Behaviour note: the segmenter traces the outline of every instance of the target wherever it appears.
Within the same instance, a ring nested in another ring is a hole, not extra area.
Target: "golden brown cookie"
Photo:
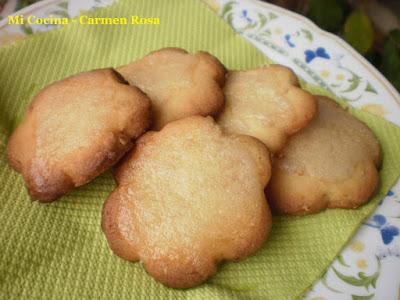
[[[379,176],[377,169],[380,163],[380,146],[374,135],[367,126],[344,110],[336,103],[328,98],[319,96],[318,101],[319,110],[317,116],[308,126],[292,137],[281,153],[274,158],[272,177],[267,189],[271,206],[278,212],[284,214],[301,215],[315,213],[327,208],[355,208],[365,203],[374,192],[378,184]]]
[[[218,124],[222,126],[227,132],[250,135],[257,138],[267,145],[271,152],[275,153],[281,149],[285,143],[288,137],[307,125],[307,124],[313,117],[316,111],[316,104],[313,96],[300,88],[296,75],[289,68],[279,65],[268,65],[257,69],[242,71],[229,71],[224,88],[225,98],[225,107],[218,119]]]
[[[138,88],[128,85],[118,73],[112,69],[103,69],[83,73],[58,81],[46,87],[35,96],[22,122],[10,137],[7,148],[9,162],[15,170],[22,173],[30,195],[42,202],[48,202],[56,199],[72,189],[88,182],[103,172],[118,161],[122,155],[132,147],[132,140],[142,134],[148,126],[150,121],[150,100]]]
[[[222,109],[224,102],[222,87],[224,83],[226,71],[224,67],[215,57],[208,53],[200,51],[194,54],[190,54],[185,50],[177,48],[165,48],[152,52],[143,58],[128,65],[122,66],[117,69],[127,80],[131,84],[137,86],[141,89],[149,96],[152,101],[153,115],[153,129],[158,130],[162,128],[166,123],[193,115],[214,115]]]
[[[227,135],[209,118],[194,116],[169,123],[160,132],[148,132],[139,139],[135,147],[120,166],[116,173],[117,187],[109,196],[103,208],[102,227],[111,248],[120,257],[132,261],[142,261],[147,272],[157,280],[171,287],[180,288],[192,287],[201,283],[216,272],[217,264],[224,260],[240,260],[250,255],[260,248],[266,239],[271,227],[271,217],[269,208],[264,195],[264,189],[270,177],[270,162],[267,148],[260,141],[248,136]]]

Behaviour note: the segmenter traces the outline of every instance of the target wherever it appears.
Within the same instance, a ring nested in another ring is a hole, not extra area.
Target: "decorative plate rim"
[[[265,8],[277,11],[281,14],[287,15],[298,20],[299,21],[304,22],[306,26],[310,27],[319,34],[333,40],[353,57],[375,77],[389,93],[400,107],[400,94],[393,86],[383,75],[381,72],[360,54],[350,45],[346,41],[339,37],[334,34],[320,28],[313,22],[307,18],[299,14],[270,3],[265,2],[258,0],[246,0],[252,3],[250,4],[264,6]]]
[[[36,2],[21,9],[16,11],[8,16],[13,16],[25,14],[34,10],[39,9],[43,7],[51,5],[52,3],[56,3],[61,1],[59,0],[42,0],[38,2]],[[8,19],[9,18],[4,18],[4,19],[0,21],[0,29],[9,25],[7,21]]]
[[[400,108],[400,94],[393,86],[383,75],[379,70],[378,70],[360,54],[344,40],[337,36],[320,28],[313,22],[307,18],[297,13],[291,11],[269,3],[258,0],[247,0],[254,5],[260,5],[296,19],[302,22],[307,26],[310,27],[319,34],[333,40],[353,57],[377,79],[393,98]],[[61,0],[42,0],[19,10],[10,15],[13,16],[27,13],[34,10],[59,2]],[[7,18],[0,21],[0,29],[8,26]]]
[[[324,37],[346,53],[363,67],[365,71],[366,78],[369,77],[377,81],[381,86],[383,91],[387,92],[387,96],[382,97],[382,103],[389,101],[393,101],[395,106],[400,107],[400,94],[384,76],[369,62],[349,45],[346,41],[339,37],[318,27],[317,25],[305,17],[301,15],[275,5],[257,0],[247,0],[248,4],[252,5],[256,7],[268,9],[274,11],[278,14],[294,20],[298,21],[315,34]],[[9,15],[13,16],[23,14],[28,14],[52,5],[55,5],[64,0],[42,0],[17,11]],[[355,242],[354,238],[361,232],[362,224],[359,225],[354,231],[347,242],[338,253],[341,255],[347,250],[351,248],[350,243]],[[322,277],[312,283],[311,287],[307,291],[302,297],[304,299],[310,299],[318,295],[315,289],[323,279]],[[7,27],[10,27],[7,22],[7,18],[0,21],[0,30],[7,30]],[[328,271],[336,262],[336,260],[331,262],[326,271]],[[343,297],[348,296],[353,293],[345,290],[346,294],[342,294]],[[371,214],[372,217],[378,211],[378,207]],[[342,299],[328,296],[325,299]],[[400,180],[392,188],[400,185]],[[204,0],[198,0],[200,1],[204,3]],[[240,3],[242,1],[236,0]]]

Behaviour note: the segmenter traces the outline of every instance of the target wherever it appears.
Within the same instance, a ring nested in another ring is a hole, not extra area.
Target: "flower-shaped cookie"
[[[229,71],[224,89],[226,100],[225,107],[218,119],[218,124],[229,132],[249,135],[257,138],[266,144],[271,152],[275,153],[283,147],[288,137],[307,125],[314,115],[316,111],[316,104],[313,96],[300,88],[296,75],[290,69],[280,65],[269,65],[257,69],[242,71]]]
[[[156,279],[169,286],[177,288],[186,288],[200,284],[215,272],[218,263],[224,260],[238,260],[246,257],[259,249],[267,237],[271,226],[271,216],[264,194],[264,189],[270,177],[270,162],[267,148],[259,141],[249,136],[231,135],[222,132],[212,119],[197,116],[183,119],[169,123],[160,132],[148,132],[139,139],[136,146],[117,170],[116,177],[118,185],[108,198],[103,209],[102,226],[112,250],[122,258],[132,261],[142,261],[147,272]]]
[[[9,161],[13,168],[22,173],[29,192],[32,197],[44,202],[52,201],[76,187],[84,184],[100,174],[118,161],[122,155],[132,147],[132,140],[142,134],[150,123],[150,100],[137,88],[128,85],[117,72],[112,69],[103,69],[78,74],[54,83],[46,87],[35,96],[22,122],[10,137],[7,148]]]
[[[273,162],[273,174],[268,187],[269,200],[274,209],[281,213],[299,215],[315,213],[327,208],[355,208],[366,202],[376,189],[379,180],[378,167],[380,163],[380,149],[379,144],[372,132],[366,125],[348,113],[332,100],[325,97],[318,96],[318,114],[308,126],[292,137],[280,154],[276,156]]]
[[[152,101],[153,119],[153,129],[158,130],[169,122],[194,115],[201,115],[203,116],[214,115],[222,109],[224,102],[222,87],[224,83],[226,70],[224,66],[213,56],[206,52],[201,51],[194,54],[189,54],[185,50],[178,48],[164,48],[157,51],[152,52],[143,58],[132,63],[118,68],[118,70],[130,84],[137,86],[147,94]]]

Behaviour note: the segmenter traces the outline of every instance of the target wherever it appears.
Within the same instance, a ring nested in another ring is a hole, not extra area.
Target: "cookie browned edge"
[[[148,56],[161,52],[165,52],[187,54],[199,57],[199,59],[211,67],[215,72],[212,77],[218,87],[209,88],[206,93],[210,93],[205,101],[201,105],[196,107],[200,110],[192,115],[211,116],[215,116],[223,110],[225,102],[225,96],[223,92],[223,88],[226,80],[227,69],[218,58],[206,51],[198,51],[192,54],[184,49],[176,47],[167,47],[152,51],[143,57],[137,60],[121,66],[117,67],[117,71],[123,72],[128,69],[130,65],[135,63],[143,59]],[[153,114],[152,130],[160,130],[162,126],[155,120]],[[193,91],[196,95],[199,92],[197,87],[194,87],[195,91]],[[213,101],[208,100],[213,98]],[[192,106],[192,103],[187,104]]]
[[[44,90],[50,86],[70,77],[68,77],[52,83],[39,91],[28,108],[23,120],[13,132],[10,137],[7,144],[7,156],[10,166],[16,171],[22,174],[27,187],[28,192],[32,199],[43,203],[52,202],[70,191],[74,188],[83,184],[76,185],[71,177],[60,170],[53,169],[50,176],[45,177],[51,177],[51,181],[42,178],[38,178],[41,174],[40,168],[38,169],[31,165],[31,160],[28,166],[23,166],[21,162],[16,158],[14,152],[18,151],[19,145],[18,139],[20,135],[28,135],[23,130],[27,131],[31,133],[31,139],[34,135],[34,130],[32,126],[28,126],[30,122],[34,122],[34,120],[28,120],[29,114],[35,105],[36,97]],[[92,175],[84,184],[90,181],[101,174],[117,162],[133,145],[133,140],[143,134],[150,125],[151,119],[150,117],[151,109],[150,101],[142,102],[145,107],[144,113],[146,114],[143,119],[146,121],[137,127],[144,127],[134,136],[130,137],[124,132],[115,132],[119,135],[114,139],[114,143],[111,148],[113,151],[106,151],[93,154],[100,157],[90,166],[86,166],[82,164],[76,167],[84,169],[90,168]],[[122,75],[112,68],[89,70],[88,72],[103,70],[106,71],[110,70],[116,81],[123,85],[128,85]],[[148,99],[147,95],[138,88],[133,86],[129,86],[137,92]],[[118,141],[124,140],[125,145]],[[34,152],[34,148],[30,151]],[[70,76],[75,76],[81,73]]]
[[[380,180],[379,175],[379,171],[382,161],[382,152],[378,141],[379,149],[378,156],[373,165],[368,166],[368,168],[361,170],[360,177],[345,181],[341,187],[344,191],[343,194],[352,196],[343,199],[341,202],[329,202],[329,196],[325,193],[321,198],[319,191],[313,192],[315,188],[314,180],[295,174],[286,174],[272,162],[272,173],[274,174],[271,178],[266,191],[267,198],[271,208],[274,213],[285,215],[301,216],[318,213],[326,209],[332,208],[355,209],[368,202],[370,198],[378,189]],[[335,101],[325,96],[316,95],[317,98],[323,98],[332,105],[344,110],[347,114],[347,110],[342,107]],[[298,198],[297,188],[308,191]],[[373,133],[366,124],[360,121],[373,135]],[[352,187],[353,184],[359,186],[358,190]],[[275,159],[279,159],[279,153]],[[280,182],[280,184],[274,184],[274,182]],[[293,193],[289,192],[293,189]]]
[[[213,275],[217,272],[218,265],[226,261],[240,261],[250,256],[260,249],[266,240],[271,230],[272,224],[272,216],[268,204],[267,199],[265,199],[266,213],[260,223],[260,228],[253,229],[258,233],[252,243],[234,258],[227,260],[216,260],[208,264],[201,272],[195,271],[188,276],[185,272],[180,272],[181,269],[186,270],[190,269],[191,265],[180,264],[171,266],[171,262],[167,261],[159,261],[151,263],[144,263],[146,272],[159,281],[168,287],[184,289],[193,287],[205,282]],[[102,221],[101,226],[107,240],[109,246],[116,255],[126,260],[134,262],[141,260],[134,245],[122,235],[118,228],[118,225],[114,222],[116,213],[120,210],[119,201],[121,200],[117,192],[120,184],[122,173],[129,167],[129,161],[136,158],[142,147],[147,143],[152,141],[154,137],[159,132],[149,131],[140,138],[136,143],[135,147],[125,156],[123,160],[115,170],[114,174],[117,185],[104,203],[102,211]],[[249,139],[256,143],[259,147],[256,151],[263,148],[267,154],[267,158],[270,164],[271,161],[267,147],[257,139],[250,136],[240,135],[236,135],[245,146]],[[174,275],[166,276],[160,265],[167,265],[171,268],[175,269]],[[264,183],[264,189],[271,175],[270,169],[264,174],[260,174],[260,179]],[[168,126],[174,126],[182,120],[182,119],[167,124],[164,128]],[[196,116],[188,118],[198,118]]]
[[[303,89],[302,88],[298,78],[294,71],[290,68],[282,65],[277,64],[273,64],[266,67],[276,69],[283,70],[289,74],[289,80],[295,90],[303,94],[301,101],[301,105],[295,107],[301,109],[301,113],[297,108],[296,113],[296,117],[297,121],[293,124],[293,128],[284,130],[287,135],[286,139],[287,139],[294,134],[303,128],[316,116],[317,112],[317,102],[314,95]]]
[[[316,116],[317,112],[317,102],[314,96],[310,93],[302,88],[300,84],[299,80],[297,76],[292,69],[283,65],[277,64],[272,64],[268,65],[265,65],[255,68],[243,70],[229,70],[226,75],[225,84],[227,80],[229,80],[230,73],[235,72],[262,71],[267,68],[273,72],[285,72],[289,80],[289,83],[294,91],[302,94],[301,103],[292,106],[295,112],[295,121],[290,128],[284,128],[280,129],[280,138],[273,143],[276,145],[270,145],[268,148],[270,152],[275,153],[279,152],[284,146],[288,141],[289,138],[297,132],[307,126],[308,123]],[[277,144],[281,144],[281,147],[277,146]],[[217,121],[219,116],[220,112],[217,117]],[[289,93],[289,90],[285,91]]]

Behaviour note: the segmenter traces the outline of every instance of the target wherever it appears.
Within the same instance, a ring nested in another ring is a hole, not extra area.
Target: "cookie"
[[[222,109],[224,102],[224,96],[221,88],[224,83],[226,70],[222,64],[213,56],[206,52],[198,52],[194,54],[190,54],[185,50],[177,48],[165,48],[152,52],[143,58],[128,65],[122,66],[117,69],[127,80],[131,84],[137,86],[141,89],[149,96],[152,101],[153,115],[153,130],[159,130],[169,122],[194,115],[214,115]]]
[[[23,175],[29,194],[34,198],[42,202],[52,201],[76,187],[83,185],[99,175],[119,160],[133,145],[133,140],[142,134],[149,125],[151,119],[150,112],[150,99],[136,87],[128,85],[120,75],[112,69],[103,69],[78,74],[54,83],[46,87],[35,96],[22,122],[13,133],[8,142],[7,151],[9,161],[12,167]]]
[[[224,134],[210,117],[193,116],[169,123],[160,132],[149,132],[142,136],[116,172],[117,187],[109,196],[103,208],[102,227],[111,249],[122,258],[132,261],[141,261],[149,274],[165,285],[176,288],[188,288],[202,283],[215,272],[219,262],[227,260],[240,260],[250,255],[260,248],[266,239],[271,227],[271,214],[263,192],[270,176],[270,162],[267,148],[260,142],[252,137]]]
[[[304,129],[292,137],[279,156],[274,157],[272,177],[267,190],[271,206],[278,212],[283,214],[300,215],[316,213],[327,208],[355,208],[365,203],[374,192],[379,180],[378,167],[380,163],[380,147],[378,141],[367,126],[340,107],[337,103],[325,97],[319,96],[318,101],[319,112],[313,121]]]
[[[222,126],[227,132],[249,135],[257,138],[267,145],[270,151],[274,153],[280,150],[285,143],[288,137],[307,125],[314,115],[316,111],[316,102],[313,96],[300,88],[296,75],[290,69],[280,65],[269,65],[255,69],[243,71],[231,71],[228,73],[224,90],[226,101],[224,109],[218,118],[218,124]]]

